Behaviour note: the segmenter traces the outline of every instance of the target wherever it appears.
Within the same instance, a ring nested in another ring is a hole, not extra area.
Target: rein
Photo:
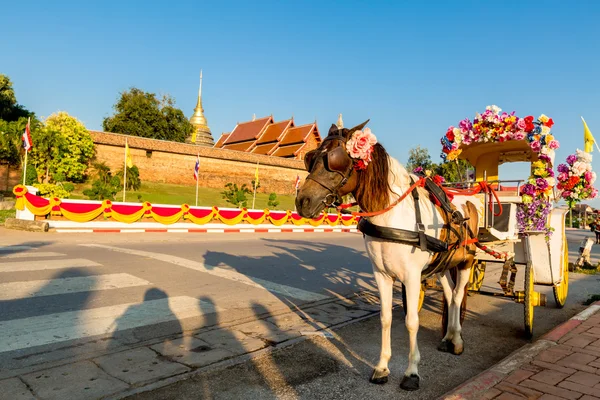
[[[426,179],[427,178],[423,177],[418,180],[410,186],[408,190],[395,201],[386,208],[378,211],[370,212],[343,212],[346,214],[350,214],[354,216],[368,217],[375,216],[382,214],[392,209],[406,198],[415,188],[420,187],[424,187]],[[337,207],[337,209],[340,213],[344,209],[348,208],[352,206],[357,205],[357,203],[350,203],[346,204],[343,204]]]
[[[499,216],[503,213],[503,208],[498,196],[497,191],[489,184],[485,181],[480,181],[476,187],[472,189],[454,189],[442,187],[442,188],[447,195],[453,196],[458,195],[471,196],[481,192],[488,193],[494,196],[499,207],[498,213],[494,213],[491,200],[489,203],[489,208],[494,216]],[[341,204],[336,208],[338,212],[355,216],[368,217],[382,214],[388,211],[394,207],[407,197],[417,186],[424,187],[424,185],[426,178],[421,178],[411,186],[404,194],[388,207],[382,210],[373,212],[352,212],[342,211],[350,207],[358,205],[356,202],[352,203]]]

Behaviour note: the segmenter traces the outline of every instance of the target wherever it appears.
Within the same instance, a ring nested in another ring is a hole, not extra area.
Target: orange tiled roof
[[[223,133],[215,144],[214,147],[216,148],[220,148],[222,147],[225,140],[229,137],[230,133]]]
[[[255,145],[251,151],[250,152],[258,154],[269,155],[270,152],[277,146],[277,142],[272,142],[270,143]]]
[[[250,140],[257,139],[267,126],[268,124],[274,122],[271,116],[267,117],[248,122],[238,123],[234,129],[224,143],[229,144],[247,141]]]
[[[247,141],[245,142],[234,143],[230,144],[226,143],[222,148],[224,149],[242,151],[247,151],[250,149],[254,142],[252,141]]]
[[[283,138],[279,142],[281,146],[296,143],[304,142],[308,137],[308,136],[316,126],[313,122],[309,124],[306,124],[288,129]]]
[[[280,157],[294,157],[296,154],[298,150],[305,146],[305,145],[304,141],[303,143],[294,144],[285,146],[281,146],[276,149],[271,155],[273,156]]]
[[[289,127],[293,127],[294,125],[292,119],[286,120],[271,124],[267,128],[257,141],[256,143],[257,145],[277,141],[281,134]]]

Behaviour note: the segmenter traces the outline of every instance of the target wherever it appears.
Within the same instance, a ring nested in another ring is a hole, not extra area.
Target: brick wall
[[[257,162],[259,163],[260,192],[284,194],[293,194],[296,175],[300,175],[302,182],[307,174],[302,161],[222,149],[217,149],[189,144],[170,142],[96,131],[90,131],[95,144],[97,161],[104,161],[115,171],[121,169],[124,161],[124,146],[126,137],[134,164],[139,168],[141,181],[194,185],[193,170],[197,153],[200,153],[200,186],[222,189],[227,182],[240,184],[247,183],[249,187],[254,176]]]
[[[12,191],[12,188],[16,185],[22,182],[22,173],[20,168],[8,166],[9,165],[0,165],[0,190]]]

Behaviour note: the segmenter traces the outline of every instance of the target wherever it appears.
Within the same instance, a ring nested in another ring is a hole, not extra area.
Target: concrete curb
[[[495,365],[440,397],[439,400],[470,400],[479,399],[481,395],[507,377],[522,365],[530,361],[534,358],[541,352],[546,349],[557,345],[559,340],[600,310],[600,301],[597,301],[581,312],[553,329],[539,338],[536,342],[525,345],[511,354]]]
[[[359,231],[355,228],[340,229],[326,228],[251,228],[245,227],[243,228],[191,228],[187,229],[183,228],[158,228],[142,229],[138,228],[120,229],[109,228],[87,229],[65,229],[57,228],[54,232],[61,233],[317,233],[321,232],[326,233],[356,233]]]

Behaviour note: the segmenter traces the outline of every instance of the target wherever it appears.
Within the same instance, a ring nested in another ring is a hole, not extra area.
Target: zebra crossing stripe
[[[64,256],[65,254],[53,252],[39,252],[35,251],[33,252],[27,251],[29,252],[24,252],[5,255],[0,255],[0,260],[4,259],[25,258],[32,258],[51,257]]]
[[[72,340],[114,333],[114,332],[193,317],[199,317],[205,314],[224,311],[210,302],[206,302],[187,296],[176,297],[145,301],[140,303],[132,303],[96,308],[58,313],[7,321],[0,321],[0,330],[2,337],[0,344],[0,353]]]
[[[0,300],[11,300],[36,297],[93,291],[115,289],[139,286],[144,286],[151,285],[150,282],[125,273],[119,273],[115,274],[97,275],[53,279],[0,283]]]
[[[101,264],[85,259],[66,259],[62,260],[41,260],[33,262],[29,261],[9,262],[4,262],[0,263],[0,272],[11,272],[34,271],[58,269],[71,268],[80,268],[101,266]]]
[[[234,281],[254,287],[266,290],[305,301],[310,302],[318,301],[327,299],[330,297],[317,293],[315,293],[258,278],[248,276],[233,270],[225,269],[214,266],[207,266],[203,263],[171,255],[116,247],[97,244],[83,244],[81,246],[102,248],[118,252],[151,258],[183,267],[222,278]]]

